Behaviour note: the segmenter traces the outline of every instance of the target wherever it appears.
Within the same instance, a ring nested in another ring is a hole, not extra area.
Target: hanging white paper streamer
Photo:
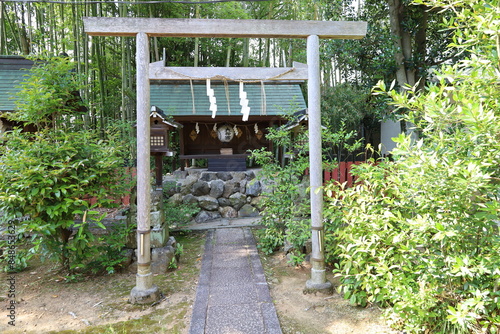
[[[207,96],[213,95],[213,92],[211,95],[211,91],[214,92],[211,89],[211,83],[210,79],[206,79],[206,89],[207,93],[206,91]]]
[[[195,130],[198,135],[200,132],[198,121],[195,126]]]
[[[243,82],[240,82],[239,87],[239,92],[240,102],[241,108],[242,106],[241,112],[243,115],[242,121],[247,121],[249,117],[250,110],[250,106],[249,108],[248,105],[249,102],[247,98],[247,94],[244,90]]]
[[[215,118],[217,110],[216,99],[216,98],[214,95],[214,91],[211,87],[210,79],[207,79],[206,82],[207,96],[208,96],[210,101],[210,105],[209,110],[212,111],[212,118]]]

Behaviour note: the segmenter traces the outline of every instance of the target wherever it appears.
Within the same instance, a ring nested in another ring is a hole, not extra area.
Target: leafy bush
[[[50,256],[57,254],[64,268],[70,270],[71,264],[78,265],[87,257],[86,253],[96,237],[88,230],[88,223],[92,220],[97,222],[101,219],[99,213],[93,209],[97,206],[113,206],[112,200],[124,192],[128,187],[121,165],[122,161],[118,153],[120,146],[118,142],[100,140],[98,135],[89,131],[68,133],[60,131],[40,132],[33,134],[26,134],[15,131],[6,135],[8,143],[2,150],[0,160],[0,209],[4,212],[7,219],[23,216],[30,217],[17,227],[18,233],[33,235],[34,248]],[[91,196],[97,198],[97,203],[92,206],[86,198]],[[79,215],[83,218],[81,223],[75,224],[75,215]]]
[[[286,240],[297,250],[301,250],[310,236],[309,199],[307,195],[303,193],[301,182],[308,164],[307,158],[304,154],[303,148],[297,146],[291,139],[287,130],[279,129],[269,129],[268,139],[273,140],[282,146],[290,148],[297,153],[294,158],[286,166],[281,166],[274,158],[272,153],[264,149],[252,151],[252,156],[258,164],[262,165],[262,170],[258,176],[266,186],[266,190],[263,194],[262,204],[264,208],[263,215],[261,222],[266,228],[258,231],[259,241],[259,246],[266,254],[270,254],[284,245]],[[298,142],[302,142],[299,138]]]
[[[125,224],[119,223],[113,225],[109,228],[107,233],[98,238],[96,246],[94,247],[95,251],[94,257],[87,267],[95,274],[105,271],[109,274],[114,274],[117,270],[122,269],[127,256],[125,247],[127,239],[131,232],[135,231],[136,227],[134,223],[129,225]]]
[[[303,258],[302,253],[305,249],[306,242],[311,238],[310,205],[310,198],[307,189],[309,185],[304,177],[309,166],[308,145],[308,132],[304,131],[292,136],[291,130],[281,127],[279,128],[269,128],[266,138],[287,150],[292,158],[287,164],[283,165],[275,159],[272,153],[264,149],[252,151],[252,157],[263,168],[258,176],[266,186],[266,190],[263,194],[262,204],[264,208],[263,215],[261,222],[266,228],[259,231],[259,246],[267,255],[282,247],[287,242],[293,250],[291,256],[293,264],[297,264]],[[330,131],[325,128],[322,132],[322,138],[324,146],[323,152],[325,157],[337,149],[338,155],[333,162],[324,164],[333,169],[340,158],[340,151],[353,152],[361,147],[361,139],[355,139],[356,131],[347,131],[345,124],[341,124],[338,131]],[[333,261],[334,255],[333,251],[326,255],[327,260]]]
[[[196,203],[188,203],[179,205],[175,205],[165,200],[163,207],[166,225],[170,228],[184,229],[191,221],[196,214],[201,210]]]
[[[1,218],[7,221],[22,217],[26,217],[16,228],[17,233],[32,236],[33,247],[31,252],[40,252],[51,257],[58,257],[63,268],[68,271],[75,267],[84,265],[92,253],[90,249],[96,238],[88,229],[89,222],[93,221],[103,227],[99,222],[101,217],[95,209],[100,206],[113,206],[112,199],[117,198],[130,188],[123,169],[124,141],[120,140],[118,132],[104,129],[98,131],[87,129],[83,122],[82,113],[85,109],[77,93],[81,87],[79,77],[72,71],[73,66],[67,59],[58,57],[44,60],[32,69],[31,74],[21,85],[17,111],[9,115],[11,119],[33,125],[38,132],[24,133],[19,130],[14,130],[3,137],[6,144],[0,147],[0,209],[5,215]],[[87,199],[92,197],[97,199],[96,204],[91,205]],[[75,218],[78,214],[83,222],[75,224]]]
[[[363,164],[354,170],[359,182],[354,188],[342,190],[331,184],[325,191],[333,197],[326,207],[325,217],[330,218],[340,260],[335,271],[341,278],[340,292],[354,304],[376,303],[387,307],[386,316],[392,326],[410,333],[497,333],[500,329],[500,239],[498,231],[498,219],[500,211],[500,113],[498,83],[498,54],[485,46],[484,31],[476,26],[465,31],[467,39],[463,38],[464,30],[459,31],[456,42],[467,41],[471,57],[463,62],[452,66],[445,66],[435,74],[437,80],[421,95],[410,89],[403,93],[387,92],[396,105],[407,112],[407,120],[416,125],[422,139],[415,142],[408,136],[401,135],[397,140],[398,146],[393,152],[394,162],[382,161],[378,164]],[[458,18],[457,26],[475,24],[482,25],[489,16],[498,17],[497,5],[486,6],[472,2],[454,2],[456,13],[468,13]],[[382,83],[378,89],[386,91]],[[470,43],[477,37],[476,43]]]

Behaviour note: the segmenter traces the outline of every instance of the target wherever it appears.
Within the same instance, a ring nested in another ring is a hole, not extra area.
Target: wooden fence
[[[351,187],[355,181],[355,177],[351,174],[351,169],[353,165],[358,165],[364,162],[361,161],[354,162],[339,162],[338,167],[330,170],[323,170],[323,180],[324,184],[325,184],[331,181],[336,181],[340,183],[347,182],[346,187]],[[306,175],[310,173],[308,169],[306,171]]]
[[[346,187],[351,187],[355,181],[355,177],[351,174],[351,169],[353,165],[358,165],[364,162],[360,161],[354,162],[340,162],[337,168],[330,170],[323,170],[323,179],[325,184],[332,180],[336,181],[342,184],[342,183],[347,182]]]

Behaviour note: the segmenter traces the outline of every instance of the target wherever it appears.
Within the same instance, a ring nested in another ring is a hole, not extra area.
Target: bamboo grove
[[[325,111],[339,114],[344,118],[348,117],[346,110],[334,110],[333,98],[343,106],[353,104],[337,98],[354,92],[354,96],[363,96],[364,103],[359,118],[345,119],[344,123],[352,123],[354,129],[360,133],[364,123],[377,124],[382,107],[368,99],[369,91],[378,80],[393,81],[401,71],[425,73],[429,67],[444,61],[441,51],[449,41],[437,23],[441,20],[440,13],[430,12],[422,17],[425,8],[411,5],[405,0],[376,1],[372,0],[253,0],[232,1],[228,0],[182,1],[170,0],[152,1],[29,0],[25,1],[1,0],[0,5],[0,55],[13,55],[50,56],[65,53],[74,61],[76,69],[86,80],[85,87],[81,94],[89,107],[88,122],[91,126],[104,129],[110,120],[135,121],[135,39],[127,37],[89,37],[83,31],[82,18],[87,16],[110,17],[146,17],[169,18],[321,20],[368,20],[369,30],[365,39],[353,41],[345,40],[321,41],[321,62]],[[151,37],[151,61],[166,60],[167,66],[254,66],[276,67],[291,66],[293,61],[306,63],[305,40],[269,39],[160,38]],[[400,45],[393,36],[400,33],[404,37],[418,36],[418,41],[405,43],[415,48],[414,52],[402,50],[406,61],[401,63]],[[401,30],[393,29],[394,13],[403,13],[399,23]],[[339,95],[334,87],[345,83],[352,87]],[[424,25],[428,37],[418,33]]]
[[[135,42],[133,38],[119,37],[89,37],[83,31],[82,18],[87,16],[118,17],[203,18],[272,19],[319,19],[325,16],[329,7],[318,2],[302,1],[236,1],[230,2],[197,4],[169,2],[152,4],[137,2],[132,3],[98,2],[90,1],[49,2],[0,1],[0,55],[55,55],[66,53],[73,59],[78,72],[85,74],[88,89],[81,93],[90,107],[91,122],[96,126],[104,127],[109,119],[133,120],[135,104],[134,74],[135,58]],[[167,63],[172,66],[279,66],[290,65],[292,60],[303,61],[305,48],[302,41],[282,40],[243,40],[168,38],[151,38],[151,61],[158,61],[165,55]]]

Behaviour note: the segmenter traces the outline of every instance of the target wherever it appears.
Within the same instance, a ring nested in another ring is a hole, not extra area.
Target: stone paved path
[[[239,228],[234,227],[213,229],[208,231],[196,297],[191,321],[190,334],[278,334],[282,333],[257,251],[255,240],[249,227]]]

